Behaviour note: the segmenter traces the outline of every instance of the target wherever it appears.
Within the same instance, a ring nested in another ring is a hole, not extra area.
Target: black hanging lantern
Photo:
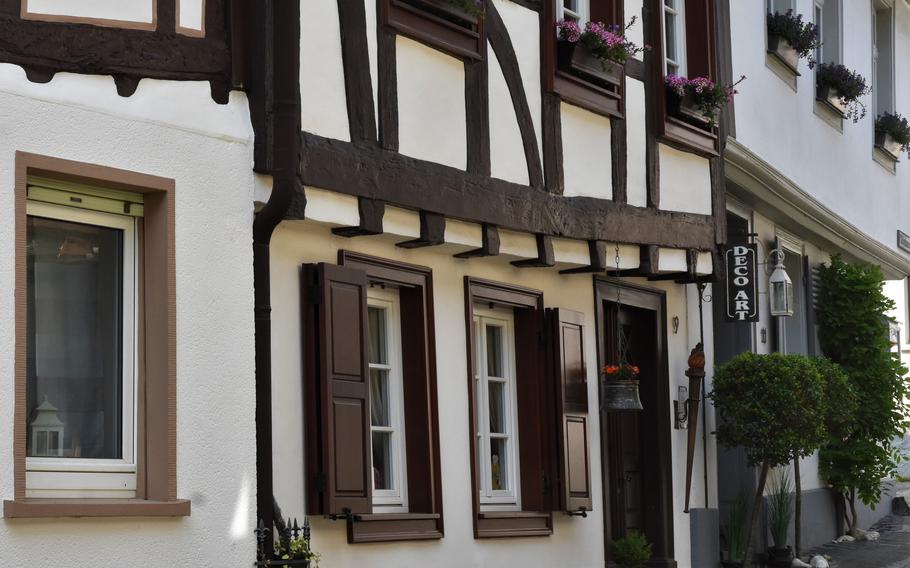
[[[601,381],[602,391],[602,411],[607,412],[638,412],[644,410],[639,395],[639,380],[624,380],[610,379],[608,375],[604,374]]]

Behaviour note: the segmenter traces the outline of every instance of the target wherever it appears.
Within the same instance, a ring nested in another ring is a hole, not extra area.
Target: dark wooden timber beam
[[[588,241],[590,260],[590,265],[569,269],[561,270],[560,274],[574,274],[597,273],[605,272],[608,268],[606,263],[607,249],[607,243],[603,241]]]
[[[342,193],[384,201],[404,208],[434,212],[452,218],[538,234],[575,239],[710,250],[715,246],[715,228],[712,216],[637,207],[596,198],[558,196],[543,190],[481,175],[384,150],[377,145],[359,145],[306,133],[301,133],[301,183]],[[298,202],[305,197],[301,188],[295,197]],[[290,218],[301,208],[291,205]]]
[[[338,0],[338,11],[340,23],[341,44],[350,137],[354,141],[377,141],[377,135],[367,37],[365,6],[363,0]]]
[[[536,237],[536,242],[538,254],[537,258],[520,260],[511,262],[512,265],[520,268],[545,267],[553,267],[555,264],[555,257],[553,248],[552,237],[538,234]]]
[[[409,249],[440,245],[444,243],[445,231],[446,224],[444,216],[439,214],[425,211],[420,211],[420,237],[415,239],[397,243],[398,247]]]
[[[384,201],[360,197],[358,200],[358,206],[360,217],[359,225],[350,227],[341,227],[333,228],[332,232],[337,235],[345,237],[349,237],[377,235],[383,233],[383,220],[385,209],[385,205]]]
[[[480,248],[467,251],[453,255],[456,258],[463,259],[481,257],[495,256],[499,254],[500,250],[500,238],[498,229],[495,225],[484,224],[482,227],[482,244]]]

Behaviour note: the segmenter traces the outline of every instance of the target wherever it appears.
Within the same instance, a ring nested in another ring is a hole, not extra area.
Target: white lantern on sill
[[[52,405],[45,396],[43,403],[36,408],[36,416],[31,423],[31,455],[37,457],[63,457],[63,444],[64,424],[57,416],[57,408]]]
[[[771,252],[776,262],[769,279],[770,312],[772,316],[792,316],[794,312],[794,298],[793,283],[786,271],[782,261],[784,254],[780,249]]]

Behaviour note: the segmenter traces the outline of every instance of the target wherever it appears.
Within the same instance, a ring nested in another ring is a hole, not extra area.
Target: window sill
[[[483,538],[521,537],[526,536],[548,536],[553,533],[552,522],[552,514],[548,512],[517,511],[519,512],[480,512],[476,522],[476,538]]]
[[[442,526],[441,514],[403,513],[391,513],[387,514],[372,514],[356,515],[348,524],[348,539],[350,543],[387,542],[397,541],[442,539],[443,535]]]
[[[841,134],[843,133],[843,126],[844,116],[835,108],[826,102],[820,101],[816,98],[814,106],[814,111],[815,115]]]
[[[557,68],[553,80],[553,91],[561,96],[564,101],[592,112],[610,118],[623,118],[621,107],[621,95],[611,90],[604,88]]]
[[[672,116],[667,116],[664,125],[662,140],[671,146],[682,151],[692,152],[710,158],[719,156],[717,149],[717,127],[713,128],[709,131],[693,126]]]
[[[797,92],[797,80],[801,75],[798,71],[794,69],[774,52],[768,51],[766,54],[766,67],[768,68],[791,88],[795,92]]]
[[[191,515],[191,504],[189,500],[162,501],[154,501],[135,499],[24,499],[20,500],[6,500],[3,504],[3,518],[45,518],[68,517],[185,517]]]
[[[899,159],[883,149],[877,146],[873,148],[873,160],[888,172],[896,176],[896,166],[899,161]]]
[[[437,7],[436,12],[426,9],[434,7],[434,3],[429,3],[425,0],[384,0],[381,5],[384,22],[399,33],[435,49],[440,50],[455,57],[482,60],[485,52],[485,36],[483,32],[483,20],[469,16],[453,8]]]

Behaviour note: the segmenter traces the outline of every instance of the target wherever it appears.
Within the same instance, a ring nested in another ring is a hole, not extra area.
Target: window
[[[515,449],[518,443],[516,422],[514,348],[513,317],[507,310],[489,310],[475,307],[474,317],[477,346],[475,353],[475,376],[477,451],[480,457],[478,474],[481,505],[486,505],[488,510],[495,509],[489,505],[509,505],[511,509],[521,509],[518,497],[518,466]]]
[[[879,2],[874,3],[872,30],[873,44],[873,90],[874,116],[894,111],[894,28],[893,7]]]
[[[304,265],[303,326],[308,332],[304,338],[307,472],[307,512],[347,520],[350,543],[442,538],[443,534],[438,425],[435,376],[435,350],[431,270],[426,268],[382,259],[350,251],[339,251],[339,265],[322,263]]]
[[[814,0],[814,21],[818,27],[818,32],[823,44],[816,51],[816,60],[821,63],[837,63],[841,61],[841,25],[840,0]]]
[[[583,27],[585,23],[589,21],[589,0],[556,0],[556,17],[557,21],[562,20],[569,20],[577,22]]]
[[[373,492],[373,506],[407,511],[404,429],[400,334],[399,329],[400,315],[399,300],[397,291],[371,287],[368,294],[369,361],[370,383],[371,443]]]
[[[664,19],[663,31],[665,66],[665,75],[671,75],[686,76],[686,54],[684,12],[684,0],[663,0],[663,7]]]
[[[28,205],[27,235],[28,313],[27,398],[28,402],[27,497],[135,497],[136,461],[134,453],[136,370],[136,225],[133,217],[30,201]]]
[[[469,427],[472,433],[471,443],[474,532],[476,538],[549,535],[553,532],[552,511],[574,514],[592,510],[588,440],[587,376],[583,345],[583,314],[560,309],[544,310],[542,293],[530,289],[465,277],[466,329],[468,336]]]
[[[16,153],[16,313],[15,391],[13,499],[2,503],[5,518],[72,517],[189,516],[191,502],[177,498],[176,423],[176,284],[174,258],[174,180],[20,152]]]
[[[793,0],[767,0],[766,5],[767,13],[772,14],[776,13],[785,14],[789,11],[793,9]]]

